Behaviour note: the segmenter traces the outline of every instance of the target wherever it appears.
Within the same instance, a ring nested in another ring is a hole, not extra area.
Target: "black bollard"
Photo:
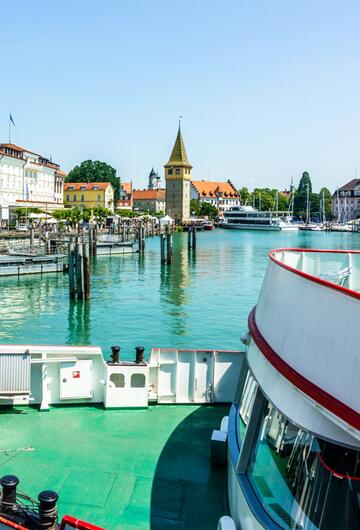
[[[136,352],[136,361],[135,359],[136,364],[140,364],[144,362],[144,352],[145,348],[143,347],[139,347],[139,346],[135,348]]]
[[[112,346],[111,349],[111,362],[114,363],[119,363],[120,356],[120,352],[121,348],[118,346]]]
[[[57,503],[58,497],[57,493],[51,490],[45,490],[38,495],[39,505],[39,529],[48,529],[55,528],[57,521]]]
[[[0,483],[2,487],[1,505],[1,511],[8,512],[13,511],[16,500],[16,490],[19,480],[16,476],[12,475],[5,475],[0,479]]]

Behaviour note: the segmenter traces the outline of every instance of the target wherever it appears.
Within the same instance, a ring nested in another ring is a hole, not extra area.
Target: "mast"
[[[309,224],[310,212],[310,203],[309,198],[310,194],[309,189],[309,184],[307,184],[307,188],[306,205],[306,224]]]
[[[337,221],[339,224],[340,220],[340,206],[339,195],[339,191],[338,186],[336,191],[337,195],[337,201],[338,217]]]
[[[322,221],[324,225],[326,221],[325,202],[325,199],[324,192],[323,190],[322,197]]]

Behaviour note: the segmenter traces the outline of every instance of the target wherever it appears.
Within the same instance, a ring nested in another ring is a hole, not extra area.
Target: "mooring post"
[[[189,251],[191,248],[191,244],[192,230],[192,226],[190,225],[188,225],[188,230],[187,234],[188,238],[187,237],[188,241],[187,241],[188,243],[188,247]]]
[[[170,227],[168,227],[167,236],[166,235],[167,243],[167,263],[170,264],[172,263],[172,256],[173,252],[172,243],[172,233],[170,229]]]
[[[196,227],[195,223],[193,223],[192,228],[192,249],[195,250],[196,250]]]
[[[89,256],[92,256],[93,252],[93,228],[91,227],[89,227],[88,237],[89,241]]]
[[[82,255],[82,245],[79,240],[79,238],[77,238],[76,245],[76,279],[77,295],[78,299],[82,299],[83,297],[83,286]]]
[[[165,262],[165,237],[163,233],[161,233],[160,236],[160,241],[161,259],[161,264],[164,264]]]
[[[74,267],[74,241],[71,237],[69,242],[68,249],[68,264],[69,270],[68,268],[69,280],[69,295],[70,299],[74,299],[75,297],[75,288]]]
[[[89,300],[91,296],[90,293],[90,267],[89,250],[89,246],[87,243],[83,243],[83,263],[84,285],[84,299]]]
[[[141,231],[142,247],[142,253],[144,253],[145,249],[145,227],[143,224],[140,229]]]
[[[33,253],[34,251],[34,229],[32,226],[30,229],[30,252]]]
[[[91,255],[96,256],[97,254],[97,230],[95,227],[93,230],[93,254]]]

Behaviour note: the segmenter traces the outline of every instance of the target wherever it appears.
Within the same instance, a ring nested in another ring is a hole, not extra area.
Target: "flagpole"
[[[9,144],[11,144],[11,121],[10,117],[11,115],[11,111],[9,111]]]

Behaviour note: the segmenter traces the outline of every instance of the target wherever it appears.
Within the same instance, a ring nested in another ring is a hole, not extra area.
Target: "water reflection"
[[[165,264],[161,265],[160,274],[160,300],[165,304],[171,306],[167,310],[171,318],[168,323],[171,328],[172,333],[179,335],[186,335],[187,331],[187,321],[189,316],[186,307],[189,302],[189,288],[191,280],[189,268],[189,257],[190,253],[186,244],[184,244],[183,237],[174,237],[173,254],[173,260],[172,264]]]
[[[68,331],[67,344],[86,345],[91,345],[91,321],[90,314],[91,302],[83,300],[75,301],[70,299],[69,303],[68,322]]]

